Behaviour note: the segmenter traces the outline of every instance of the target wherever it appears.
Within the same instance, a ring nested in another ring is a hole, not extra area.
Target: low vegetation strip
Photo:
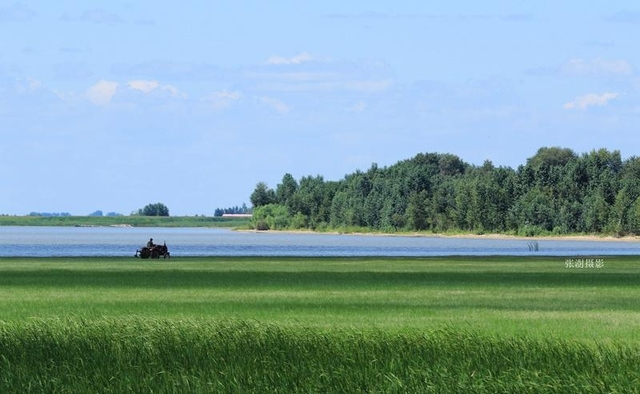
[[[637,392],[640,385],[640,353],[636,347],[617,345],[588,346],[579,342],[518,337],[504,338],[485,336],[454,329],[404,333],[342,329],[320,330],[232,320],[228,321],[119,318],[84,319],[77,317],[66,319],[48,319],[0,324],[0,391],[7,393],[48,392],[90,392],[113,393],[144,392],[321,392],[326,393],[381,392],[401,393],[410,392],[470,392],[481,393],[514,392],[550,393],[565,392]]]
[[[140,215],[122,216],[104,216],[100,217],[90,216],[18,216],[0,215],[0,226],[87,226],[85,227],[112,226],[151,227],[219,227],[223,228],[248,227],[251,218],[245,217],[223,217],[201,216],[144,216]]]

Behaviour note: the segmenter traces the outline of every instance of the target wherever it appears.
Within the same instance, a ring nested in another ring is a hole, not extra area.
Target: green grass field
[[[580,268],[568,268],[564,257],[327,258],[198,257],[156,261],[127,258],[0,258],[0,392],[430,392],[640,392],[640,257],[613,257],[587,262]]]

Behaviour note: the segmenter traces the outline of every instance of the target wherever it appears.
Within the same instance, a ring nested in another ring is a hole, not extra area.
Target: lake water
[[[430,236],[414,236],[348,235],[301,233],[251,232],[204,228],[144,228],[122,227],[44,227],[0,226],[0,257],[20,256],[31,257],[62,256],[131,256],[151,238],[157,243],[166,242],[173,257],[184,256],[433,256],[460,255],[541,255],[568,256],[632,255],[640,254],[640,243],[633,242],[532,239],[503,239],[461,238]],[[538,252],[531,251],[529,247],[534,240],[538,245]]]

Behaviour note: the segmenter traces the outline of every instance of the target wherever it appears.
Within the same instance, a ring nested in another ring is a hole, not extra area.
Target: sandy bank
[[[343,235],[376,236],[420,237],[441,238],[455,238],[478,239],[513,239],[534,241],[539,240],[562,240],[585,241],[627,242],[640,242],[640,237],[636,236],[617,237],[611,236],[589,235],[546,236],[539,236],[529,237],[501,234],[448,234],[426,233],[381,233],[349,232],[330,231],[326,232],[317,232],[309,230],[238,230],[237,231],[261,233],[280,233],[303,234],[326,234]]]

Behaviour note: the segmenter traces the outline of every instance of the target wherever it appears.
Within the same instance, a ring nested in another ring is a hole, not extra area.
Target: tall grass
[[[0,319],[6,321],[24,321],[32,318],[71,317],[76,314],[89,318],[133,316],[153,318],[180,319],[191,318],[257,320],[282,326],[303,324],[308,327],[376,328],[391,331],[410,329],[429,330],[450,326],[470,328],[478,332],[507,335],[553,336],[586,341],[640,343],[640,302],[640,276],[636,256],[608,257],[602,269],[567,269],[564,258],[539,256],[523,257],[346,258],[258,257],[215,257],[187,258],[179,256],[162,262],[126,258],[0,258]]]
[[[364,392],[405,393],[423,392],[454,393],[463,392],[486,393],[509,392],[553,393],[566,392],[640,392],[639,348],[626,345],[591,345],[559,339],[503,338],[450,329],[421,332],[392,333],[372,330],[334,329],[324,330],[229,320],[223,321],[118,318],[86,319],[76,317],[65,319],[45,319],[16,323],[0,323],[0,393],[37,393],[89,392],[112,393],[283,392],[359,393]]]
[[[0,258],[0,393],[85,393],[307,392],[472,393],[640,392],[640,349],[637,257],[608,257],[602,269],[567,269],[564,258],[539,256],[531,257],[349,258],[203,257],[154,262],[125,258]]]

